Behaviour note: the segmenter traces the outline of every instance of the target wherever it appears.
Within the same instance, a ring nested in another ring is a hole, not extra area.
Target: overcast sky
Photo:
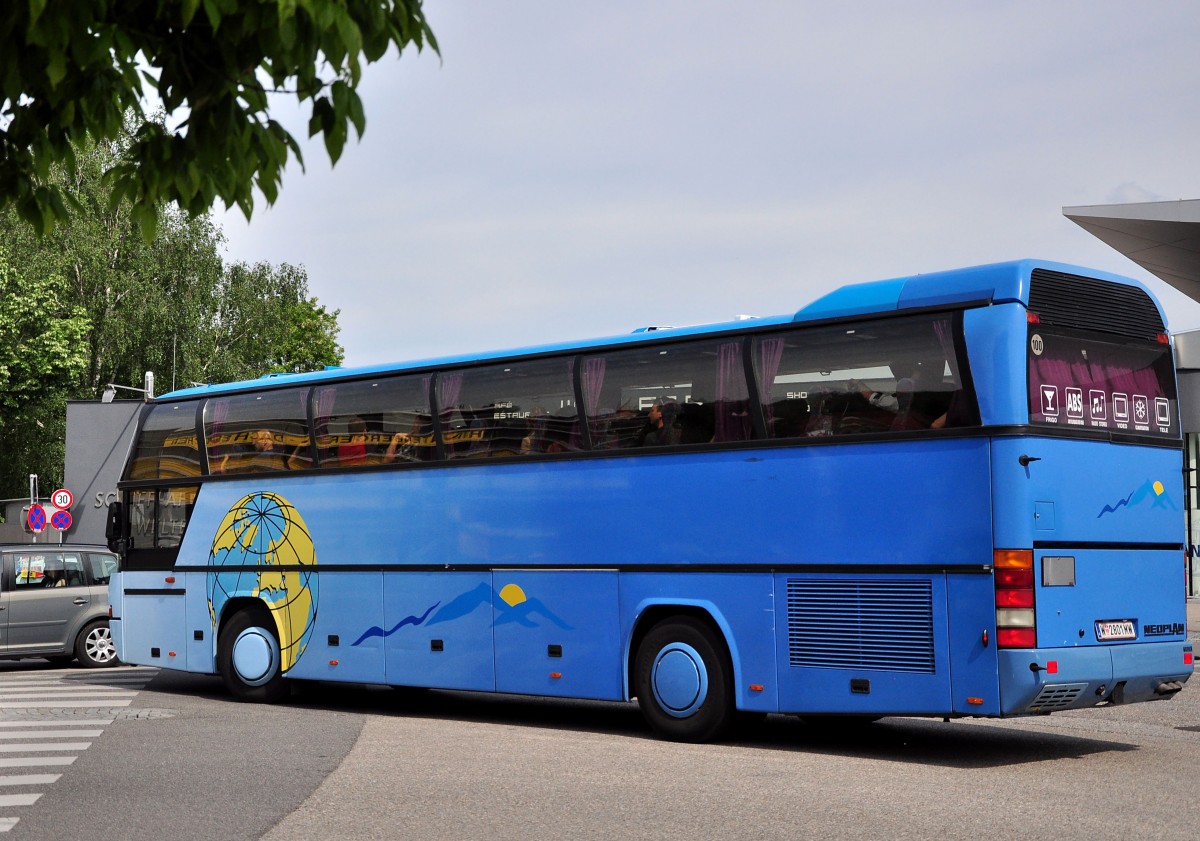
[[[217,215],[228,239],[226,259],[303,265],[313,294],[339,315],[348,366],[625,333],[642,325],[682,325],[793,311],[841,284],[1035,256],[1114,271],[1146,281],[1166,305],[1172,330],[1200,328],[1200,308],[1062,216],[1062,206],[1200,198],[1199,154],[1200,17],[1193,2],[775,2],[506,0],[425,0],[442,52],[393,54],[367,69],[362,87],[368,129],[331,170],[321,144],[306,144],[306,172],[290,167],[276,206],[259,205],[250,224],[237,212]],[[306,134],[300,113],[284,103],[279,113],[298,136]]]

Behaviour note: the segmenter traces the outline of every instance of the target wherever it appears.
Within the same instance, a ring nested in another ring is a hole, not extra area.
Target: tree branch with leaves
[[[144,238],[152,240],[163,204],[174,203],[191,215],[207,212],[219,200],[251,217],[257,189],[269,205],[277,198],[284,168],[291,157],[304,166],[299,143],[270,114],[270,95],[285,93],[310,106],[309,137],[322,136],[330,161],[338,161],[352,126],[359,137],[366,128],[365,110],[357,92],[364,64],[378,61],[391,49],[438,47],[419,0],[184,0],[175,4],[151,0],[89,3],[70,0],[25,0],[0,4],[0,211],[10,204],[40,234],[79,209],[71,196],[47,177],[56,163],[74,169],[76,148],[119,138],[129,110],[143,118],[150,94],[161,102],[167,120],[144,122],[127,154],[106,173],[112,207],[128,199]]]

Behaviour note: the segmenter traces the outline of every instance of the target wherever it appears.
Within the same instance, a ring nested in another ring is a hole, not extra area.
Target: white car
[[[0,545],[0,659],[38,657],[65,664],[76,658],[85,667],[108,667],[119,664],[109,628],[108,579],[118,567],[117,557],[105,548],[96,546],[50,545]]]

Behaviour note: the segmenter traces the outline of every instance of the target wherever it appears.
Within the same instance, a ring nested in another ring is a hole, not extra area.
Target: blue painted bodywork
[[[765,712],[966,715],[1019,715],[1055,681],[1087,684],[1072,706],[1092,706],[1121,681],[1125,700],[1149,700],[1164,680],[1185,680],[1181,551],[1120,548],[1122,544],[1183,545],[1179,449],[1027,434],[1026,305],[1031,268],[1086,273],[1062,264],[1021,261],[845,287],[791,315],[417,363],[271,378],[270,383],[289,384],[394,371],[937,306],[971,304],[962,321],[984,428],[905,440],[812,441],[789,447],[771,446],[583,458],[456,463],[393,470],[226,478],[202,486],[169,583],[161,572],[123,572],[113,578],[114,636],[122,660],[213,673],[219,622],[206,599],[216,531],[237,501],[262,490],[279,494],[303,516],[320,585],[311,634],[289,677],[603,699],[628,699],[637,641],[656,616],[684,612],[708,616],[728,647],[738,708]],[[830,622],[826,657],[814,666],[795,637],[789,594],[848,581],[863,581],[867,597],[914,586],[929,596],[920,668],[878,668],[855,644],[908,646],[907,615],[882,604],[859,616],[857,604],[837,602],[847,622]],[[992,549],[1045,545],[1035,552],[1038,649],[997,651]],[[1096,620],[1134,620],[1140,632],[1135,640],[1104,644],[1095,638]],[[1074,557],[1073,585],[1042,586],[1041,565],[1046,557]],[[177,391],[168,400],[264,386],[257,381]],[[257,599],[260,581],[251,573],[230,592],[231,599]],[[1029,669],[1054,659],[1055,675]],[[1088,271],[1093,276],[1137,286],[1135,281]]]

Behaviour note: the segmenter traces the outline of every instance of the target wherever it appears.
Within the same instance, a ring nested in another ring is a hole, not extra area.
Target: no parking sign
[[[40,534],[46,528],[46,513],[44,508],[38,504],[34,504],[29,507],[27,518],[27,522],[31,531],[36,534]]]
[[[50,517],[50,523],[53,528],[60,531],[65,531],[69,529],[72,523],[72,517],[69,511],[63,510],[58,510]]]

